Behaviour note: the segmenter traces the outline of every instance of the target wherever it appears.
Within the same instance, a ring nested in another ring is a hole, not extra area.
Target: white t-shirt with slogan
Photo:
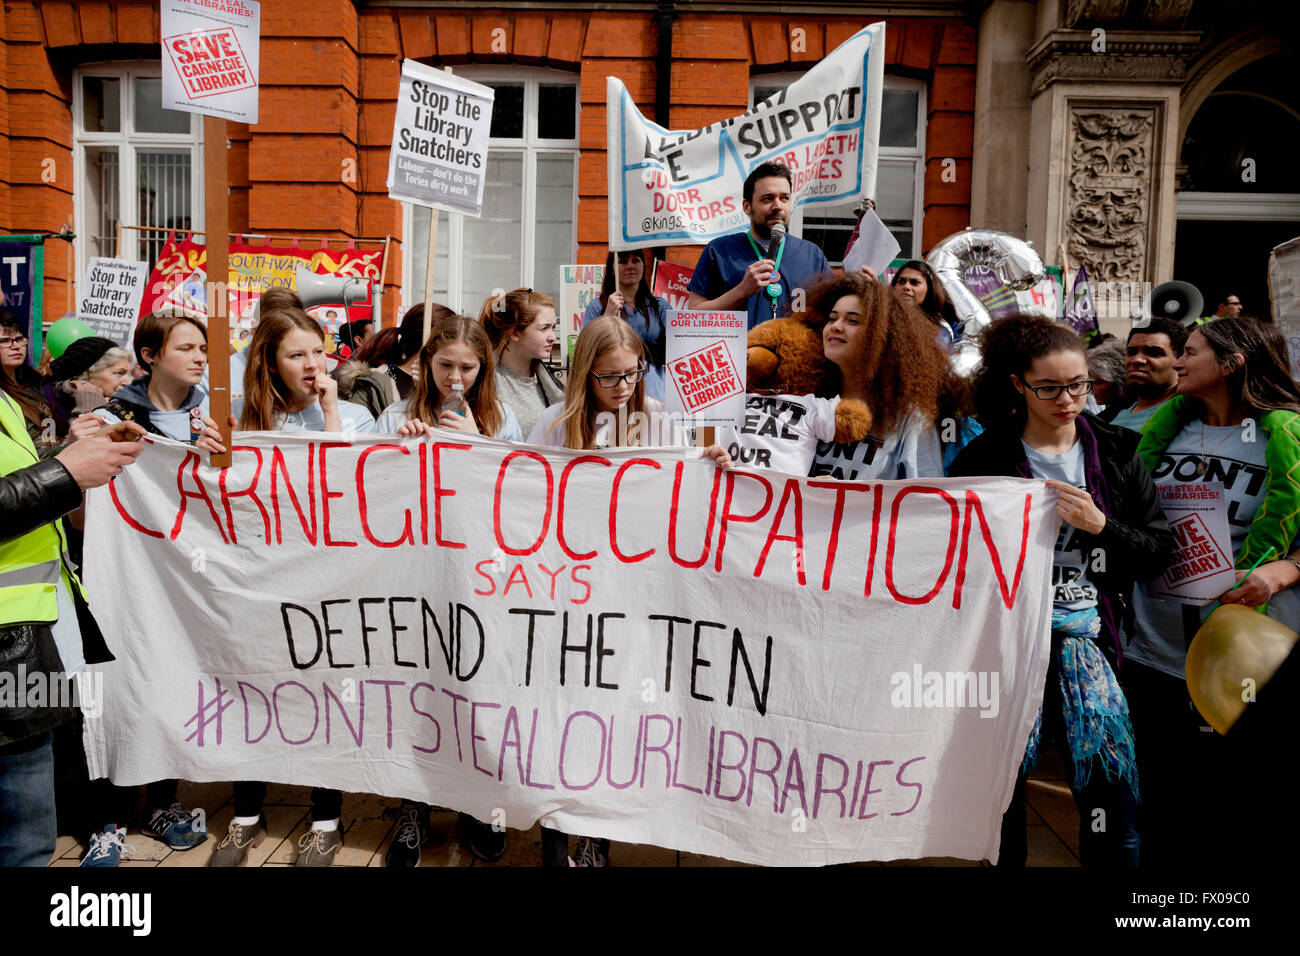
[[[919,478],[943,477],[943,453],[936,428],[920,415],[913,412],[901,425],[882,437],[874,432],[860,441],[846,444],[824,441],[818,443],[815,462],[810,472],[812,477],[827,476],[844,480],[909,480]]]
[[[1088,560],[1090,556],[1084,547],[1084,533],[1062,521],[1055,547],[1052,578],[1053,586],[1053,602],[1056,608],[1066,611],[1077,611],[1097,606],[1097,588],[1088,576]],[[1047,455],[1022,443],[1033,475],[1038,478],[1058,481],[1080,488],[1086,488],[1083,446],[1081,441],[1077,441],[1070,449],[1060,455]]]
[[[746,398],[746,406],[742,425],[739,430],[732,426],[719,429],[719,440],[737,465],[767,469],[806,478],[814,459],[819,441],[831,441],[835,434],[835,412],[840,400],[821,398],[810,394],[805,396],[748,394]]]
[[[1152,476],[1157,485],[1223,482],[1228,505],[1228,520],[1233,559],[1244,545],[1253,517],[1263,502],[1267,489],[1266,444],[1269,436],[1253,418],[1240,425],[1211,427],[1194,420],[1181,430],[1160,457]],[[1186,643],[1185,622],[1196,611],[1201,621],[1219,605],[1212,603],[1200,608],[1171,599],[1151,599],[1142,585],[1135,587],[1133,598],[1137,632],[1123,650],[1127,657],[1178,679],[1185,677]],[[1300,588],[1292,587],[1275,594],[1269,603],[1267,615],[1293,629],[1300,629]],[[1204,475],[1197,474],[1200,458],[1205,457],[1208,466]]]

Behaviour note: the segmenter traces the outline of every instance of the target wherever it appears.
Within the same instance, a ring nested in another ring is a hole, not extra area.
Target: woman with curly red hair
[[[941,347],[936,343],[931,326],[913,310],[904,306],[881,283],[858,274],[843,274],[826,278],[809,290],[805,320],[821,331],[825,356],[839,371],[827,384],[828,393],[863,401],[874,416],[869,436],[851,444],[821,442],[810,474],[852,480],[882,479],[887,480],[943,476],[943,456],[937,423],[962,390]]]

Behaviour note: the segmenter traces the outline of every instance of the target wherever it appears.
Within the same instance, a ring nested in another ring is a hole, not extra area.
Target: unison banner
[[[574,453],[440,432],[437,439],[262,433],[238,435],[231,469],[213,471],[192,448],[158,439],[110,486],[89,493],[86,570],[94,611],[118,658],[106,666],[103,716],[86,722],[90,772],[127,785],[171,777],[208,782],[250,778],[425,800],[525,829],[539,819],[561,830],[769,864],[815,864],[942,855],[997,858],[999,827],[1038,707],[1047,666],[1051,562],[1058,521],[1043,482],[1007,479],[856,483],[720,470],[693,450],[623,448]]]
[[[762,162],[780,162],[792,169],[794,203],[843,203],[875,192],[884,59],[884,23],[874,23],[852,36],[791,85],[741,115],[694,131],[669,131],[643,117],[620,79],[607,77],[608,180],[611,186],[609,247],[621,250],[660,244],[699,244],[748,228],[749,220],[742,208],[743,181]]]

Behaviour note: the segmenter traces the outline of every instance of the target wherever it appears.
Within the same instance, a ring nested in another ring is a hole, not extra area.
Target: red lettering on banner
[[[572,603],[580,605],[586,603],[591,597],[592,589],[589,580],[578,577],[577,572],[582,569],[591,570],[592,565],[586,564],[574,565],[570,573],[571,580],[576,584],[581,584],[585,589],[585,593],[581,599],[573,598]]]
[[[317,546],[317,521],[315,509],[315,485],[314,478],[316,443],[309,443],[307,462],[307,493],[311,522],[309,527],[301,506],[301,502],[288,478],[288,468],[279,446],[273,446],[271,470],[271,499],[275,517],[276,543],[282,544],[282,531],[278,490],[278,481],[280,474],[284,476],[284,484],[296,513],[305,536],[312,546]]]
[[[495,569],[496,563],[495,559],[489,558],[475,564],[475,572],[485,579],[488,585],[488,590],[483,590],[475,589],[474,594],[481,596],[490,596],[495,593],[495,580],[482,569],[486,566],[491,566]]]
[[[697,569],[707,561],[710,550],[712,530],[717,509],[718,496],[724,469],[714,468],[713,484],[709,499],[709,510],[705,525],[705,533],[702,552],[699,559],[688,561],[678,555],[677,548],[677,536],[678,516],[680,508],[680,493],[685,463],[679,461],[675,466],[669,518],[668,537],[669,554],[673,562],[682,568]]]
[[[198,475],[201,457],[196,451],[187,451],[177,470],[177,487],[180,498],[178,512],[170,536],[170,540],[175,540],[179,534],[186,511],[186,498],[199,498],[206,504],[214,523],[224,543],[230,543],[211,499]],[[186,491],[183,485],[183,475],[188,465],[197,491]]]
[[[772,544],[778,540],[790,541],[795,547],[795,554],[797,559],[794,563],[798,581],[801,586],[807,585],[803,557],[803,548],[802,496],[799,487],[799,479],[789,478],[786,482],[780,502],[754,571],[754,577],[760,577]],[[787,504],[792,497],[794,501],[794,535],[778,534]]]
[[[263,465],[261,450],[250,446],[232,446],[232,454],[239,452],[252,452],[256,457],[257,463],[254,475],[249,486],[244,491],[232,492],[227,490],[228,467],[221,469],[218,484],[231,543],[238,543],[233,522],[233,514],[230,504],[230,499],[243,496],[249,497],[257,507],[263,519],[264,525],[264,543],[270,545],[270,516],[255,492]]]
[[[910,486],[903,489],[896,495],[892,507],[886,557],[885,574],[886,586],[893,597],[902,603],[917,605],[929,603],[941,589],[951,569],[958,540],[959,508],[956,499],[941,489],[924,486]],[[949,540],[942,570],[933,588],[919,598],[901,594],[896,588],[893,580],[893,564],[901,503],[910,494],[932,494],[940,496],[950,507],[951,513]]]
[[[412,530],[412,518],[410,509],[403,509],[404,519],[402,532],[398,539],[391,541],[381,541],[374,536],[369,526],[368,501],[365,485],[364,469],[366,461],[371,454],[383,450],[395,450],[404,455],[411,455],[410,449],[406,446],[388,443],[373,445],[363,450],[358,457],[355,473],[355,481],[357,493],[360,522],[364,535],[368,541],[378,547],[385,548],[397,547],[404,543],[414,545],[414,538]]]
[[[442,532],[441,498],[454,496],[457,492],[443,489],[441,470],[441,451],[446,450],[472,450],[470,444],[437,442],[430,447],[430,456],[434,479],[434,508],[435,542],[439,547],[462,549],[466,547],[466,543],[444,540]]]
[[[145,527],[128,513],[121,503],[117,495],[115,482],[110,481],[108,484],[110,495],[116,509],[128,526],[137,531],[146,535],[158,538],[166,537],[162,532],[153,530]]]
[[[494,490],[493,507],[493,523],[494,533],[497,543],[506,553],[519,556],[529,555],[537,551],[546,537],[549,526],[553,502],[554,478],[549,462],[543,455],[529,451],[513,451],[505,456],[499,468]],[[508,546],[504,540],[501,516],[501,496],[505,475],[510,463],[519,458],[526,458],[540,462],[544,469],[546,480],[546,507],[540,532],[533,544],[527,548],[519,549]]]
[[[869,597],[871,593],[875,558],[876,560],[883,495],[883,488],[879,484],[874,488],[872,526],[870,541],[868,561],[865,575],[864,592],[864,597]]]
[[[635,555],[625,555],[618,546],[617,515],[619,488],[624,475],[629,468],[639,465],[659,470],[661,466],[656,460],[642,458],[634,458],[625,461],[616,474],[612,484],[608,521],[611,549],[613,553],[622,563],[629,564],[644,560],[654,554],[656,549],[652,548]]]
[[[726,541],[728,522],[753,523],[766,514],[771,504],[773,493],[771,484],[760,475],[729,470],[726,473],[726,490],[719,527],[719,538],[715,561],[715,571],[721,571],[724,550]],[[736,478],[744,478],[757,481],[763,485],[765,492],[765,499],[762,508],[754,514],[746,516],[732,513],[731,506]]]
[[[330,527],[330,507],[329,502],[331,498],[343,498],[344,494],[340,492],[330,492],[328,488],[327,451],[333,448],[350,448],[351,444],[342,442],[328,442],[320,444],[320,462],[319,475],[322,492],[322,509],[323,543],[328,547],[357,547],[357,541],[336,541],[331,538]]]
[[[849,491],[867,492],[871,489],[871,485],[860,485],[839,481],[823,481],[809,480],[809,487],[823,488],[835,490],[836,498],[829,535],[826,558],[821,589],[828,592],[837,553],[840,527],[844,510],[845,496]]]
[[[1013,608],[1026,556],[1032,498],[1032,494],[1026,493],[1022,519],[1021,540],[1012,586],[1008,590],[1000,556],[993,542],[989,525],[984,515],[979,497],[975,492],[967,490],[965,495],[966,505],[961,535],[960,550],[952,607],[959,610],[961,605],[961,592],[964,581],[972,511],[978,518],[981,534],[986,545],[1004,605],[1009,610]]]
[[[502,597],[508,596],[509,591],[516,581],[516,575],[525,588],[530,600],[533,596],[532,592],[522,565],[517,564],[510,574],[502,590]]]
[[[566,507],[566,493],[567,485],[572,469],[580,464],[590,462],[600,464],[605,467],[609,467],[613,464],[609,459],[595,455],[583,455],[575,458],[568,463],[563,470],[559,482],[556,526],[557,540],[561,548],[570,559],[579,561],[594,558],[598,553],[596,549],[586,553],[576,553],[571,549],[566,540],[564,530],[564,522]]]

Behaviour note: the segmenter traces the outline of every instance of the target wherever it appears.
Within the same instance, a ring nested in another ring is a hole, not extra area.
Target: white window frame
[[[914,166],[914,181],[912,219],[913,225],[912,248],[900,250],[900,256],[907,258],[919,258],[921,254],[924,206],[926,128],[928,124],[927,87],[925,81],[886,74],[884,78],[884,90],[909,90],[917,92],[917,130],[916,145],[912,147],[878,147],[878,161],[891,160],[911,161]],[[748,98],[749,107],[753,108],[755,87],[786,86],[805,75],[801,71],[751,75]],[[806,206],[798,206],[791,216],[791,231],[802,236]]]
[[[137,215],[137,151],[144,149],[189,147],[191,159],[191,228],[198,233],[204,229],[203,160],[202,122],[200,116],[191,113],[189,134],[142,133],[134,130],[134,77],[161,78],[161,61],[118,61],[81,66],[74,71],[72,104],[73,122],[74,230],[78,238],[75,242],[76,270],[75,282],[79,284],[89,259],[88,238],[92,230],[88,218],[89,181],[85,153],[86,147],[116,146],[119,158],[119,222],[129,225],[143,225],[127,219]],[[83,77],[118,78],[120,85],[121,129],[117,132],[92,132],[84,129]],[[130,261],[141,257],[140,232],[122,229],[120,257]]]
[[[572,155],[573,165],[572,243],[567,262],[576,262],[577,252],[579,174],[581,121],[581,89],[578,75],[571,72],[532,67],[466,65],[455,68],[457,75],[481,83],[522,83],[524,87],[523,116],[523,139],[491,137],[488,143],[489,154],[495,149],[523,154],[522,208],[520,230],[520,275],[517,282],[509,276],[494,277],[493,281],[504,288],[527,287],[558,294],[558,276],[535,277],[537,157],[545,155]],[[541,85],[573,85],[575,94],[574,138],[570,140],[540,138],[537,134],[539,90]],[[462,303],[464,266],[460,257],[464,248],[464,216],[447,213],[439,226],[437,243],[449,251],[446,304],[465,314],[476,314],[481,303]],[[413,204],[403,202],[402,276],[401,311],[423,301],[424,289],[414,287],[416,263],[413,256],[415,219]]]

